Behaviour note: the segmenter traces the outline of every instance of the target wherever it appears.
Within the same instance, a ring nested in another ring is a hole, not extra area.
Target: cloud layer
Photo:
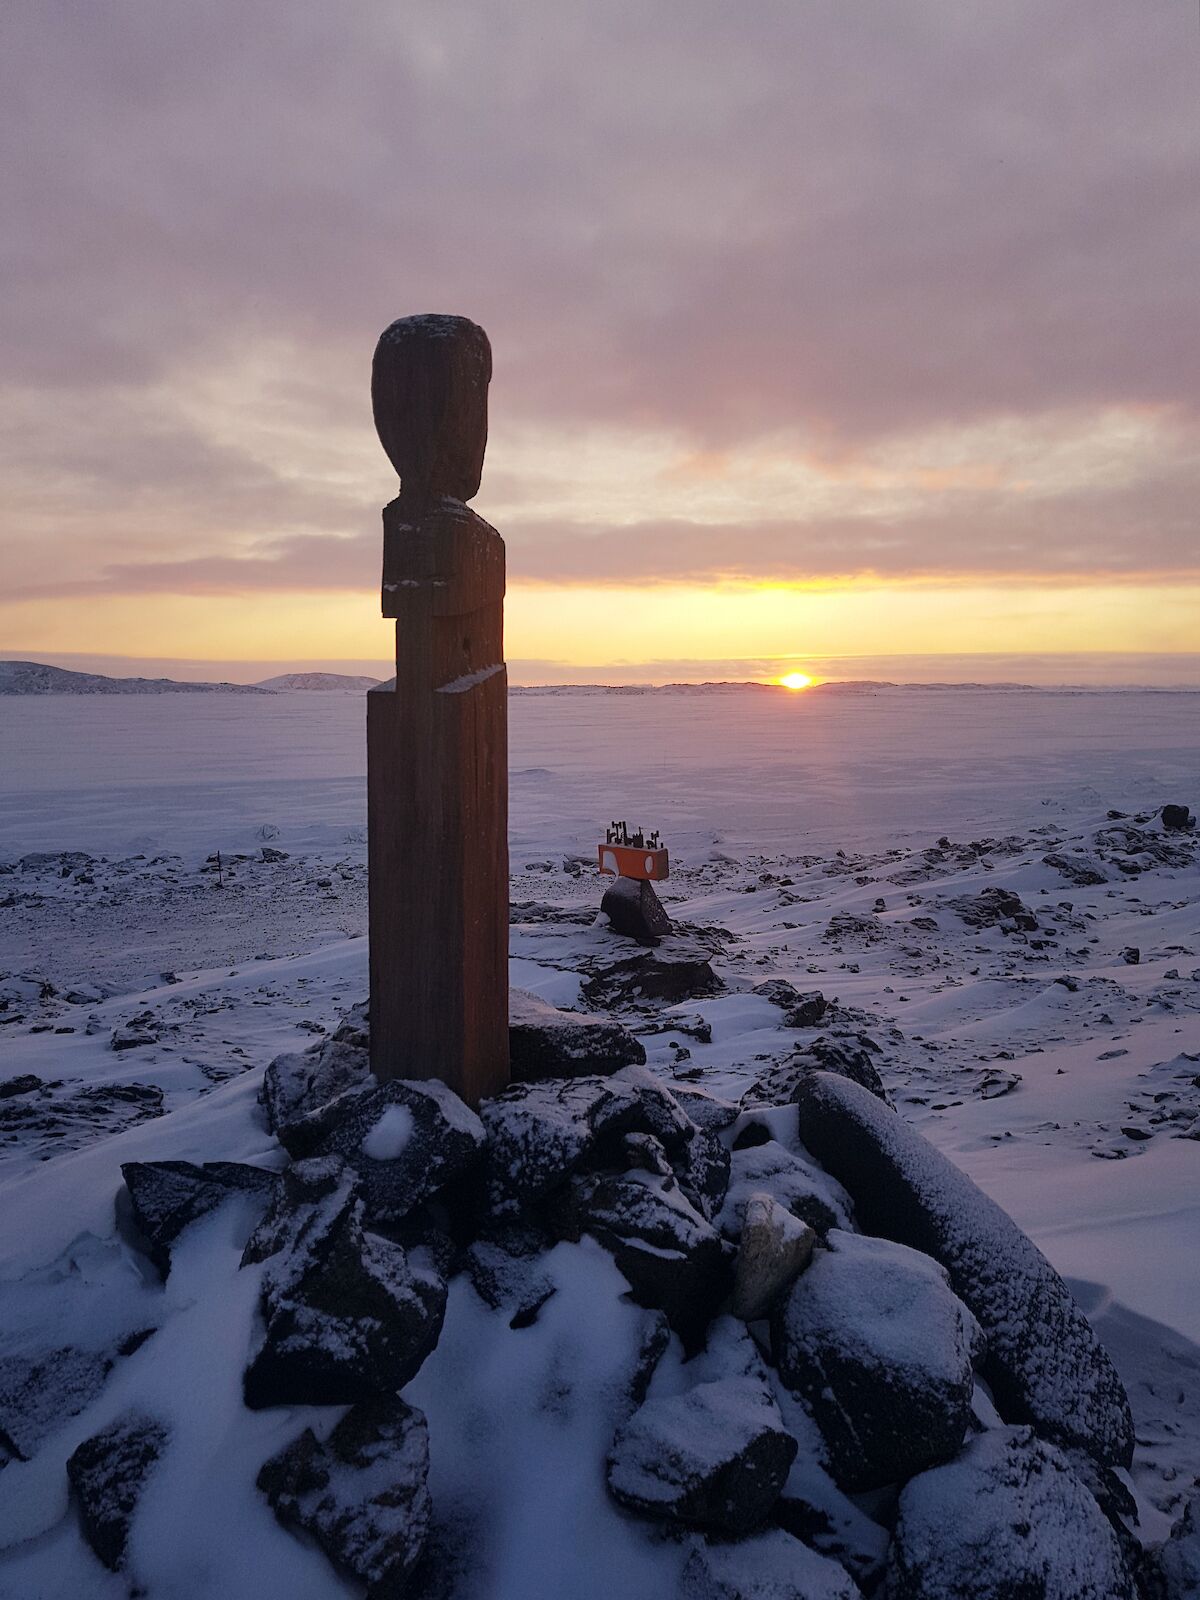
[[[379,328],[409,309],[462,309],[488,326],[495,346],[494,439],[480,505],[507,533],[513,576],[536,582],[885,579],[1171,579],[1200,573],[1195,509],[1200,433],[1197,396],[1195,18],[1188,8],[1099,0],[1002,0],[983,8],[923,0],[850,7],[841,0],[766,0],[748,9],[708,0],[371,5],[366,3],[11,0],[0,23],[0,198],[6,218],[0,536],[10,597],[374,586],[379,505],[392,487],[371,429],[366,374]]]

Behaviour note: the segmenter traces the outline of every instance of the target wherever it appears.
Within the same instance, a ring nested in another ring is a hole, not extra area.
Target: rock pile
[[[450,1280],[461,1274],[513,1330],[533,1327],[558,1290],[548,1254],[588,1238],[610,1256],[648,1320],[638,1363],[612,1402],[608,1455],[595,1463],[613,1503],[652,1539],[682,1542],[680,1600],[848,1600],[861,1593],[901,1600],[1136,1599],[1141,1555],[1126,1523],[1131,1503],[1120,1479],[1134,1448],[1129,1406],[1113,1366],[1054,1270],[1011,1221],[844,1064],[805,1062],[785,1103],[743,1109],[693,1088],[666,1088],[610,1034],[591,1040],[550,1017],[528,1053],[538,1073],[471,1111],[437,1082],[375,1083],[366,1072],[366,1017],[359,1013],[311,1052],[274,1061],[261,1090],[266,1120],[292,1163],[279,1174],[230,1163],[141,1162],[127,1167],[126,1223],[165,1276],[173,1243],[190,1223],[232,1197],[262,1213],[241,1259],[261,1274],[258,1329],[242,1374],[246,1406],[350,1407],[333,1427],[310,1426],[262,1464],[256,1482],[277,1517],[372,1594],[420,1598],[447,1593],[429,1573],[438,1509],[429,1492],[430,1424],[401,1392],[440,1342]],[[105,1564],[119,1567],[140,1491],[171,1439],[157,1419],[131,1412],[79,1447],[68,1467],[87,1538]],[[610,1060],[619,1070],[580,1072],[581,1059]],[[1183,1544],[1170,1554],[1182,1572],[1192,1559]],[[519,1014],[518,1026],[537,1026],[536,1005]],[[774,995],[788,1007],[814,998]]]

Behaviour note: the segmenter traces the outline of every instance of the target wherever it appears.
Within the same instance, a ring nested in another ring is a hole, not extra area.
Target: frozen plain
[[[511,833],[514,904],[580,909],[599,904],[598,879],[563,864],[592,853],[610,816],[659,828],[672,849],[671,910],[727,934],[719,968],[730,992],[678,1007],[680,1023],[708,1022],[711,1044],[681,1029],[644,1038],[652,1067],[739,1095],[800,1040],[749,987],[776,973],[858,1010],[881,1045],[880,1070],[904,1112],[1016,1218],[1073,1285],[1122,1369],[1138,1420],[1137,1486],[1146,1537],[1162,1537],[1200,1466],[1200,1284],[1193,1260],[1200,1210],[1200,1030],[1200,862],[1191,843],[1173,864],[1104,865],[1105,882],[1080,887],[1042,857],[1095,848],[1110,811],[1147,815],[1167,802],[1200,803],[1200,693],[959,689],[519,694],[511,701]],[[251,1108],[260,1070],[277,1050],[299,1047],[366,991],[363,707],[360,697],[293,693],[279,696],[0,700],[0,866],[33,852],[84,851],[99,859],[83,870],[16,868],[0,884],[0,1081],[26,1073],[70,1087],[134,1081],[161,1089],[166,1117],[65,1120],[56,1130],[6,1130],[0,1149],[0,1195],[9,1224],[0,1251],[0,1338],[16,1349],[52,1318],[64,1343],[81,1316],[131,1327],[146,1289],[115,1272],[112,1206],[124,1158],[269,1159]],[[29,1535],[0,1558],[0,1594],[115,1593],[65,1524],[45,1469],[17,1462],[0,1475],[0,1516]],[[155,1595],[307,1593],[289,1541],[264,1518],[241,1534],[279,1567],[250,1581],[233,1560],[188,1584],[199,1551],[144,1550]],[[514,912],[513,981],[569,1006],[596,930]],[[946,903],[991,886],[1014,890],[1039,918],[1038,937],[968,926]],[[576,1498],[618,1562],[619,1528],[579,1485]],[[184,1305],[173,1338],[194,1353],[214,1331]],[[235,1516],[229,1488],[202,1493],[197,1527]],[[111,1032],[147,1015],[154,1043],[113,1053]],[[195,1282],[229,1242],[197,1228]],[[655,1593],[662,1583],[630,1554],[626,1593]],[[58,1462],[97,1422],[87,1411],[67,1428]],[[246,1450],[260,1460],[279,1444],[267,1418]],[[260,862],[262,844],[288,853],[286,862]]]

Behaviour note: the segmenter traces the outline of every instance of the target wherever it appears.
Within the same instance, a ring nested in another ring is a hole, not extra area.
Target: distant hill
[[[259,694],[266,691],[257,686],[230,683],[196,682],[141,678],[115,678],[97,674],[67,670],[36,662],[0,660],[0,694],[21,695],[71,694],[82,695],[197,693]]]
[[[368,676],[313,671],[280,674],[261,681],[254,687],[274,692],[287,691],[346,692],[362,692],[375,687],[381,680]]]

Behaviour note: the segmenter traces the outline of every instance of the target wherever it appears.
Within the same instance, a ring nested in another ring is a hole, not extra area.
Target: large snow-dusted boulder
[[[989,1430],[973,1440],[957,1460],[915,1477],[902,1491],[889,1562],[887,1600],[1134,1600],[1135,1589],[1114,1530],[1060,1453],[1024,1427]]]
[[[842,1187],[808,1160],[771,1138],[764,1142],[732,1153],[729,1187],[716,1221],[721,1233],[731,1241],[740,1238],[747,1202],[756,1194],[767,1193],[786,1210],[823,1235],[831,1228],[851,1226],[851,1205]]]
[[[610,1019],[563,1011],[521,989],[509,990],[509,1036],[511,1081],[530,1082],[546,1079],[611,1073],[632,1063],[645,1063],[646,1050],[631,1032],[621,1024]]]
[[[608,1459],[608,1487],[618,1502],[639,1515],[734,1536],[742,1535],[763,1523],[776,1501],[796,1451],[796,1443],[784,1429],[777,1403],[760,1378],[736,1376],[698,1384],[686,1393],[647,1400],[617,1432]]]
[[[348,1090],[333,1101],[278,1128],[278,1137],[290,1154],[297,1158],[339,1156],[358,1174],[367,1222],[395,1224],[478,1161],[486,1139],[482,1122],[443,1082],[434,1080],[391,1080]]]
[[[732,1251],[709,1222],[693,1207],[673,1177],[635,1169],[625,1174],[579,1180],[571,1208],[572,1233],[587,1231],[612,1253],[638,1304],[663,1311],[688,1348],[702,1342],[705,1329],[732,1287]]]
[[[263,1465],[256,1480],[283,1525],[303,1528],[330,1558],[380,1598],[399,1595],[424,1550],[432,1510],[428,1488],[429,1446],[424,1414],[395,1396],[349,1410],[322,1444],[309,1428],[281,1453]]]
[[[848,1190],[863,1228],[931,1255],[947,1269],[955,1292],[973,1312],[988,1342],[984,1369],[1001,1415],[1008,1421],[1027,1421],[1057,1443],[1081,1448],[1106,1464],[1129,1466],[1135,1442],[1129,1402],[1115,1368],[1058,1274],[1008,1215],[914,1129],[860,1087],[828,1074],[814,1074],[798,1092],[801,1138]]]
[[[145,1479],[160,1456],[167,1439],[167,1429],[155,1419],[132,1412],[123,1415],[98,1434],[80,1443],[66,1463],[67,1476],[78,1502],[83,1535],[100,1561],[114,1572],[121,1565],[131,1522]]]
[[[979,1335],[972,1316],[951,1291],[945,1270],[929,1258],[890,1242],[835,1230],[828,1235],[828,1249],[819,1252],[772,1319],[772,1336],[780,1377],[803,1396],[826,1441],[833,1476],[843,1488],[857,1492],[897,1481],[953,1455],[960,1447],[970,1421],[973,1386],[972,1348]]]
[[[592,1152],[601,1137],[631,1127],[637,1118],[639,1102],[635,1089],[620,1082],[595,1076],[514,1086],[480,1105],[480,1115],[488,1137],[486,1164],[488,1195],[494,1212],[516,1212],[562,1186]]]
[[[134,1221],[147,1244],[147,1253],[165,1279],[170,1269],[170,1246],[186,1227],[235,1195],[250,1195],[265,1205],[273,1196],[280,1182],[277,1172],[240,1163],[219,1161],[197,1165],[188,1161],[126,1162],[121,1167]]]
[[[319,1108],[349,1089],[360,1087],[370,1079],[367,1003],[363,1001],[347,1014],[333,1034],[320,1040],[303,1052],[289,1052],[276,1057],[266,1069],[259,1097],[273,1133],[290,1120]]]
[[[859,1591],[841,1566],[780,1529],[772,1529],[746,1540],[730,1544],[698,1541],[687,1558],[675,1600],[859,1600]]]
[[[297,1163],[286,1175],[283,1193],[246,1248],[245,1262],[267,1261],[260,1300],[265,1333],[244,1375],[244,1402],[253,1409],[277,1405],[341,1405],[391,1393],[411,1380],[437,1342],[445,1310],[446,1286],[437,1274],[414,1263],[400,1246],[363,1230],[363,1210],[353,1175],[333,1157]]]

